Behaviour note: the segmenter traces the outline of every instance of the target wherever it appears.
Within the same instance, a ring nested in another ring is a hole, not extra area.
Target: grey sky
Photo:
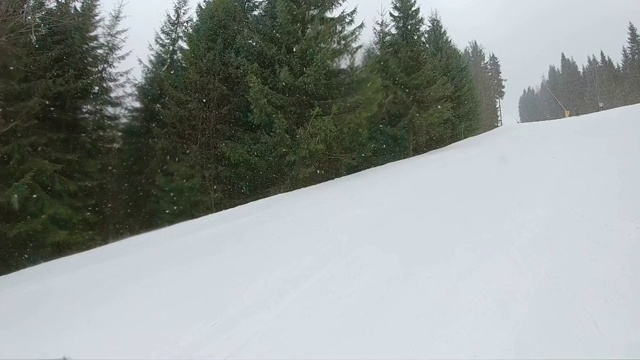
[[[616,61],[620,58],[621,49],[625,42],[627,22],[631,21],[640,26],[640,1],[636,0],[424,0],[418,0],[425,16],[433,9],[439,12],[451,36],[460,48],[472,40],[476,40],[498,56],[501,62],[504,76],[507,80],[506,95],[503,107],[505,124],[514,123],[518,114],[517,101],[525,86],[537,85],[550,64],[558,64],[561,52],[574,57],[579,64],[585,63],[588,55],[598,53],[602,49]],[[154,32],[161,22],[165,13],[171,6],[172,0],[130,0],[126,9],[128,16],[126,26],[130,28],[128,45],[133,54],[126,66],[137,68],[137,58],[146,59],[148,43],[152,40]],[[373,20],[382,7],[388,8],[391,0],[349,0],[349,6],[358,6],[360,18],[366,23],[367,27],[363,35],[363,41],[367,41],[371,36]],[[111,9],[116,0],[104,0],[105,10]],[[197,0],[191,0],[194,5]]]

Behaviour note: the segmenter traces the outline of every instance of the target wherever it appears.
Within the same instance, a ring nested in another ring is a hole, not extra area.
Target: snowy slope
[[[123,358],[134,359],[187,358],[385,358],[640,357],[640,105],[578,118],[506,127],[432,153],[133,238],[111,245],[0,278],[0,358]]]

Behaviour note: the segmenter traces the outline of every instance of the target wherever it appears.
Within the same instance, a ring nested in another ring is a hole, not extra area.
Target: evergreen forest
[[[621,59],[619,63],[614,62],[611,57],[602,51],[597,55],[589,56],[585,65],[579,66],[574,59],[561,54],[560,66],[551,65],[547,74],[537,87],[529,87],[523,91],[519,101],[520,122],[532,122],[557,119],[569,116],[577,116],[608,109],[640,103],[640,38],[637,28],[632,22],[628,24],[628,35],[626,43],[622,48]]]
[[[126,5],[104,10],[100,0],[1,0],[0,9],[0,275],[160,228],[424,153],[501,126],[500,103],[506,89],[498,57],[476,41],[460,46],[454,43],[438,13],[424,14],[414,0],[393,0],[391,6],[376,19],[372,41],[362,41],[364,25],[357,20],[357,9],[346,6],[345,0],[206,0],[191,4],[186,0],[176,0],[150,42],[149,57],[142,62],[139,79],[122,66],[132,49],[127,48]],[[622,64],[613,64],[608,57],[594,58],[580,71],[574,61],[563,57],[561,69],[552,68],[542,87],[550,87],[574,114],[598,111],[598,101],[608,108],[638,101],[640,93],[622,89],[640,89],[639,40],[634,27]],[[533,120],[557,117],[560,113],[543,91],[528,89],[521,100],[521,115]]]

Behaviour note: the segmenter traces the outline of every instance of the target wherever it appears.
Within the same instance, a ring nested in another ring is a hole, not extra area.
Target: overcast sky
[[[438,0],[418,0],[425,17],[433,8],[439,12],[452,38],[459,47],[464,47],[470,41],[475,39],[489,51],[494,52],[501,61],[504,76],[507,80],[503,111],[505,124],[515,123],[518,113],[518,100],[524,88],[530,85],[537,85],[550,64],[559,64],[561,51],[574,57],[580,65],[586,62],[587,56],[603,50],[617,62],[620,57],[621,49],[625,42],[627,25],[630,20],[640,27],[640,0]],[[128,47],[134,53],[126,65],[137,68],[137,58],[146,59],[148,43],[152,40],[155,29],[160,25],[165,13],[171,6],[172,0],[129,0],[126,9],[128,17],[125,25],[130,29]],[[363,35],[363,42],[371,38],[373,20],[382,7],[388,8],[391,0],[349,0],[349,6],[358,6],[360,18],[368,25]],[[111,9],[116,0],[104,0],[105,10]],[[194,5],[197,0],[191,0]]]

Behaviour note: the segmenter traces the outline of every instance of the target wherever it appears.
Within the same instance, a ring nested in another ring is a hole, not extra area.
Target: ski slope
[[[640,105],[564,120],[509,126],[418,157],[118,242],[98,249],[0,277],[0,358],[145,359],[244,359],[537,358],[640,358]]]

